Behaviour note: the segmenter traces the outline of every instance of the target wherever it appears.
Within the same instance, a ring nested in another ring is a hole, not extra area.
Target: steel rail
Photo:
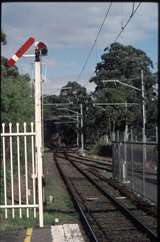
[[[71,181],[68,179],[66,177],[62,171],[60,166],[58,162],[57,161],[56,157],[54,155],[54,159],[57,167],[64,181],[71,196],[73,200],[75,205],[77,208],[80,215],[80,218],[82,222],[82,224],[84,227],[85,231],[87,231],[88,237],[89,237],[91,241],[95,242],[99,242],[95,234],[90,225],[88,220],[83,211],[83,210],[78,201],[78,199],[74,191],[74,196],[73,194],[73,190],[72,192],[73,187]],[[72,186],[72,190],[71,188]]]
[[[82,161],[78,161],[77,160],[73,162],[77,162],[85,165],[89,167],[92,167],[103,170],[108,170],[106,171],[112,172],[112,168],[108,168],[113,166],[110,164],[112,163],[107,163],[94,160],[89,159],[87,158],[74,156],[74,155],[69,154],[70,157],[74,159],[75,157],[75,159],[84,160]],[[153,184],[157,184],[157,183],[156,179],[148,177],[146,177],[146,181],[147,181]],[[135,172],[138,174],[134,175],[139,178],[142,178],[141,172],[139,170]],[[156,173],[154,174],[150,172],[146,172],[147,175],[155,175],[156,178],[157,175]],[[95,162],[97,164],[88,164],[84,162],[82,162],[85,161],[85,160],[89,162],[93,162],[91,163]]]
[[[101,161],[92,160],[87,158],[75,156],[71,154],[69,154],[69,155],[72,160],[72,158],[79,159],[73,162],[75,162],[83,164],[89,167],[94,167],[98,169],[106,170],[110,172],[112,172],[112,168],[108,168],[111,167],[112,167],[111,161],[110,163],[101,162]],[[146,181],[147,181],[153,184],[157,184],[157,183],[156,179],[148,177],[146,177]],[[142,176],[141,177],[141,173],[138,169],[138,171],[136,171],[136,177],[141,178]],[[85,161],[85,160],[89,162],[90,162],[94,163],[93,162],[97,163],[95,165],[93,164],[88,164],[84,162],[83,161]],[[156,172],[155,174],[154,174],[150,172],[146,172],[146,174],[150,175],[154,175],[157,176]],[[63,157],[58,154],[59,155],[57,156],[62,158]],[[83,160],[81,161],[77,161],[79,160]]]
[[[80,160],[75,160],[73,161],[87,166],[92,167],[99,169],[106,170],[111,172],[112,170],[111,166],[112,166],[111,164],[107,164],[98,162],[95,163],[97,164],[93,164],[89,163],[91,164],[84,162],[86,161],[81,161],[83,160],[85,159],[83,159],[80,157],[81,158],[71,156],[70,155],[71,159],[75,159],[73,158],[78,159]],[[95,161],[89,160],[91,161],[87,160],[87,162],[92,162],[92,163]],[[61,158],[63,157],[61,156],[57,156]]]
[[[70,154],[67,150],[67,155],[68,153],[70,158],[71,156],[71,158],[87,162],[97,163],[95,164],[99,165],[104,166],[102,165],[107,166],[112,166],[112,162],[110,161],[100,161],[91,159],[86,157],[80,156],[76,156],[71,153]]]
[[[81,169],[73,162],[75,161],[73,161],[68,158],[67,157],[68,162],[69,160],[73,166],[81,173],[93,184],[114,204],[126,217],[130,219],[133,224],[141,231],[142,231],[147,234],[152,241],[158,242],[158,239],[155,233],[152,231],[143,223],[137,218],[125,207],[118,202],[113,196],[108,193],[98,184],[90,177]]]
[[[108,178],[102,175],[94,173],[96,172],[92,170],[88,171],[98,178],[103,181],[110,184],[112,186],[116,189],[119,189],[115,186],[114,186],[112,182],[108,180]],[[146,178],[146,181],[150,182],[154,184],[157,184],[152,180],[154,179]],[[149,201],[153,203],[152,204],[156,205],[155,204],[155,202],[151,200]],[[138,175],[137,177],[139,177]]]
[[[98,167],[98,165],[90,164],[86,163],[82,161],[76,161],[78,160],[74,161],[75,162],[82,164],[87,166],[92,167],[99,169],[106,170],[111,172],[112,170],[113,169],[107,167],[110,165],[101,165],[100,163]]]
[[[155,179],[152,177],[146,177],[146,181],[147,181],[153,184],[157,184],[157,180],[155,177]],[[82,162],[78,161],[75,161],[81,163],[88,166],[92,166],[96,168],[102,169],[110,171],[112,171],[112,169],[108,168],[106,168],[96,167],[96,165],[94,166],[95,165],[86,164]],[[142,172],[138,170],[134,172],[138,174],[135,174],[135,177],[140,178],[142,178]],[[150,172],[146,172],[146,173],[148,176],[151,175],[157,177],[157,174],[156,173],[154,174]],[[132,170],[130,169],[127,170],[130,171]],[[129,176],[129,172],[128,173]]]

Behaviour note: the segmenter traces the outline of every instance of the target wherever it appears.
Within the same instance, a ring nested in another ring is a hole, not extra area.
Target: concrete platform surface
[[[52,240],[52,242],[85,242],[83,238],[78,224],[62,224],[64,225],[59,225],[51,226]]]
[[[20,242],[24,241],[26,231],[21,229],[20,230],[8,231],[0,232],[0,242]]]
[[[63,224],[61,225],[54,225],[50,227],[40,228],[27,228],[26,230],[6,231],[0,233],[0,242],[85,242],[85,241],[82,235],[78,224]]]

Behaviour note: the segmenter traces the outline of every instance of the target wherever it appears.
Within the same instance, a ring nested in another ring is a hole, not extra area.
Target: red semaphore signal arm
[[[10,66],[14,66],[15,64],[22,56],[30,47],[35,41],[36,40],[32,37],[30,37],[20,48],[8,61],[7,64]]]

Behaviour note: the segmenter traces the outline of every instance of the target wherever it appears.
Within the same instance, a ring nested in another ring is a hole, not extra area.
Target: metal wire
[[[112,5],[112,2],[111,2],[107,10],[107,12],[100,27],[96,37],[93,43],[86,59],[83,65],[76,81],[77,83],[79,79],[80,78],[83,71],[84,70],[87,63],[89,59],[94,48],[96,43],[101,31],[104,24],[107,18]]]

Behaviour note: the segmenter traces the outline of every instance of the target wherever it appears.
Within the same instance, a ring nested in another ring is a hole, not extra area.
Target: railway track
[[[91,166],[89,168],[89,163],[86,159],[86,165],[85,162],[77,162],[78,158],[68,157],[62,154],[54,155],[54,157],[57,166],[74,201],[77,208],[79,210],[81,219],[84,226],[91,241],[108,242],[115,242],[119,241],[128,242],[143,242],[158,241],[156,235],[156,218],[150,215],[140,209],[127,198],[121,195],[119,191],[97,175],[95,171],[99,169]]]
[[[70,154],[68,156],[70,160],[74,160],[73,161],[86,166],[91,167],[102,170],[106,170],[112,172],[112,163],[108,161],[107,163],[107,161],[105,162],[92,160],[87,158],[80,157]]]
[[[105,170],[111,172],[112,172],[112,161],[108,159],[109,160],[103,161],[98,161],[88,158],[80,156],[78,156],[74,154],[72,153],[74,152],[70,152],[68,153],[71,160],[73,157],[73,160],[83,164],[85,164],[90,167],[94,167],[98,169]],[[151,182],[149,183],[157,184],[156,175],[155,173],[155,179],[149,178],[151,177],[146,177],[146,181]],[[134,175],[138,178],[142,178],[142,174],[141,171],[137,170],[135,170],[133,171],[137,173]],[[148,172],[145,173],[148,175],[153,175],[152,173]],[[132,172],[131,171],[129,168],[128,170],[130,173],[127,174],[129,174]]]

